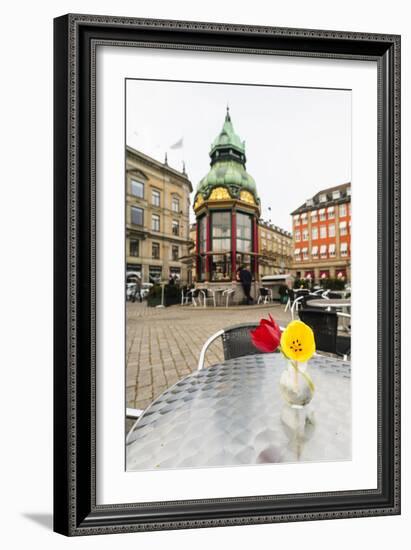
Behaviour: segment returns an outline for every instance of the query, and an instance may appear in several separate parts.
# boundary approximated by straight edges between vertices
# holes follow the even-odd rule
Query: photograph
[[[125,178],[115,185],[125,185],[124,270],[125,334],[125,470],[132,471],[292,464],[348,461],[352,460],[352,409],[351,358],[351,195],[352,147],[352,89],[126,78],[125,83]],[[354,300],[361,300],[361,293],[354,292]]]

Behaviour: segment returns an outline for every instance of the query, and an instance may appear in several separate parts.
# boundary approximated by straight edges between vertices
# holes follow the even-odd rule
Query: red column
[[[253,231],[254,235],[253,242],[254,243],[253,250],[256,254],[254,257],[254,272],[255,278],[257,281],[258,273],[258,257],[257,255],[259,251],[258,227],[258,222],[256,217],[254,217],[253,220]]]
[[[196,228],[196,245],[195,249],[196,253],[196,260],[195,258],[196,266],[196,282],[200,281],[201,277],[200,250],[200,227],[199,218],[197,219]]]
[[[210,254],[212,246],[211,245],[211,212],[207,213],[206,230],[206,249],[207,253],[206,266],[206,281],[211,281],[212,262],[212,258]]]
[[[236,227],[236,214],[235,210],[232,211],[231,228],[231,270],[232,280],[235,281],[236,279],[236,238],[237,234]]]

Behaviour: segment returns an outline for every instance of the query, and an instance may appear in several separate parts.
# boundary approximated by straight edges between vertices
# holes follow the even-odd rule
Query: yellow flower
[[[316,348],[315,343],[314,334],[311,328],[300,320],[295,320],[290,322],[282,334],[281,339],[281,351],[290,359],[301,362],[307,362],[315,352]]]

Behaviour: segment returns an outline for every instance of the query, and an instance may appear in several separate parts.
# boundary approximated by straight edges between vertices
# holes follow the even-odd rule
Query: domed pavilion
[[[210,284],[235,281],[237,269],[242,265],[246,265],[252,273],[254,281],[258,275],[258,222],[260,215],[260,203],[254,179],[246,170],[245,142],[235,133],[228,107],[227,114],[221,131],[212,144],[209,155],[211,159],[209,173],[199,182],[194,199],[194,210],[196,217],[196,275],[197,283],[206,283]]]

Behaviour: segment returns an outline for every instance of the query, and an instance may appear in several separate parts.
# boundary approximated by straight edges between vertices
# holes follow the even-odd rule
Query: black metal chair
[[[241,324],[222,329],[211,336],[205,343],[201,351],[198,364],[198,371],[204,368],[205,355],[210,345],[216,340],[221,337],[223,346],[224,359],[227,360],[248,355],[254,355],[263,353],[254,346],[251,340],[251,336],[250,331],[255,329],[260,323],[249,323],[247,324]]]
[[[266,304],[270,302],[272,302],[272,290],[265,287],[260,287],[259,290],[259,295],[258,299],[257,304],[263,303]]]
[[[351,354],[351,336],[346,336],[338,335],[338,316],[337,312],[306,308],[299,311],[299,316],[302,321],[313,329],[317,351],[321,351],[335,354],[341,356],[345,359]]]

